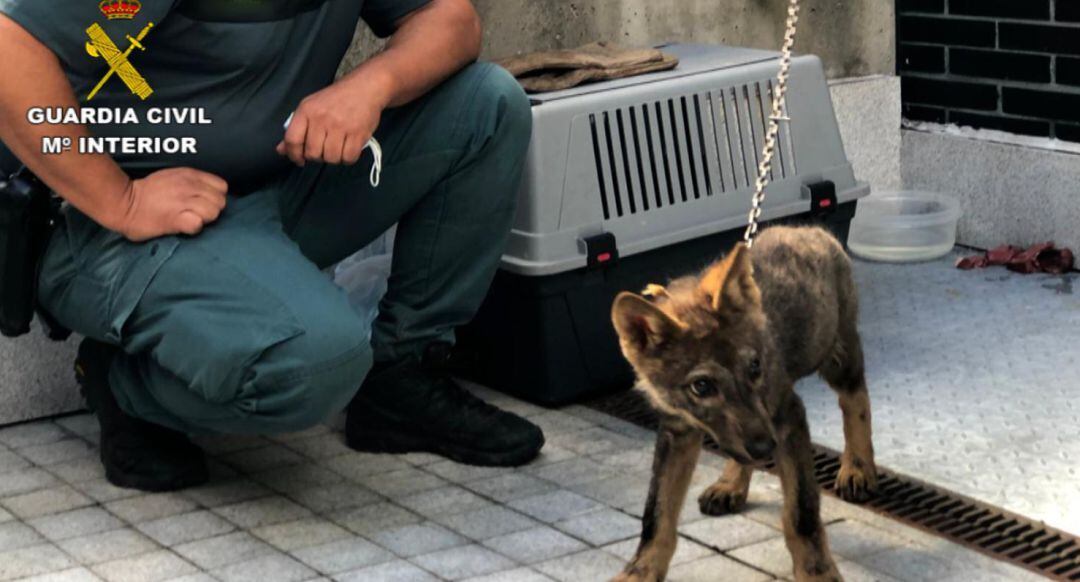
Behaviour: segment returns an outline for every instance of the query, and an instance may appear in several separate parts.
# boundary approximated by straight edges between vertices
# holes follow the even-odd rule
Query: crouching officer
[[[429,451],[472,465],[518,465],[535,458],[545,439],[535,424],[481,402],[455,384],[438,364],[453,341],[453,330],[471,319],[488,289],[508,237],[532,122],[527,99],[510,75],[493,65],[476,63],[481,37],[479,18],[468,0],[0,0],[0,45],[5,49],[0,80],[0,162],[8,172],[23,163],[69,204],[43,258],[37,299],[58,322],[85,336],[75,368],[84,393],[101,424],[101,453],[111,483],[155,492],[195,485],[208,479],[204,455],[186,436],[195,433],[271,433],[306,428],[347,407],[346,441],[355,450],[377,452]],[[399,224],[389,289],[370,328],[351,308],[344,293],[321,271],[360,249],[395,223]],[[43,137],[90,137],[196,138],[196,154],[164,154],[120,147],[107,153],[43,154]],[[33,125],[26,120],[32,107],[74,108],[91,96],[86,106],[137,110],[143,123]],[[338,80],[334,77],[360,19],[388,41],[384,50]],[[146,124],[148,109],[201,107],[210,124]],[[369,178],[373,156],[363,148],[373,134],[384,148],[384,180],[376,189]],[[281,124],[295,111],[287,133]]]

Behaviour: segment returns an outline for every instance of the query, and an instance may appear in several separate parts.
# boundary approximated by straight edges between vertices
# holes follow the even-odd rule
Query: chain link
[[[748,226],[744,235],[744,240],[749,248],[753,245],[754,238],[758,231],[758,221],[762,212],[762,204],[764,200],[779,132],[779,123],[791,121],[785,116],[787,87],[790,74],[792,55],[799,17],[799,0],[790,0],[784,40],[781,51],[780,69],[777,78],[777,86],[773,92],[772,107],[762,158],[758,167],[758,173],[755,185],[755,192],[751,202],[751,208],[748,219]]]

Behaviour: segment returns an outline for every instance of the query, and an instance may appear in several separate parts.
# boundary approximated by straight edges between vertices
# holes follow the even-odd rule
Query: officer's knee
[[[372,352],[368,348],[346,362],[336,363],[318,375],[310,378],[301,387],[304,394],[292,414],[294,427],[290,430],[299,430],[313,426],[329,419],[334,415],[344,410],[360,388],[362,382],[372,365]]]
[[[494,103],[499,116],[500,129],[511,134],[511,139],[527,145],[531,137],[532,125],[532,117],[530,101],[519,83],[508,71],[494,64],[486,63],[478,66],[485,68],[482,81],[477,90],[478,102]]]
[[[373,363],[373,355],[366,333],[347,331],[336,333],[332,330],[316,330],[298,338],[300,344],[271,356],[281,358],[286,365],[272,378],[267,378],[269,385],[262,396],[257,413],[272,424],[274,432],[286,432],[306,429],[325,421],[345,408],[358,390]]]

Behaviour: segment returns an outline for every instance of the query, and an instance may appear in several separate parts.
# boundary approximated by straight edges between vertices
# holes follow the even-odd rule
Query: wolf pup
[[[863,353],[857,329],[857,298],[849,261],[840,243],[822,228],[776,227],[763,231],[751,249],[740,243],[728,256],[696,276],[681,277],[666,288],[651,285],[644,296],[622,292],[615,301],[612,315],[623,353],[636,371],[638,386],[661,416],[640,545],[634,558],[615,581],[663,581],[677,543],[677,522],[705,434],[713,438],[729,458],[721,477],[698,497],[701,511],[712,516],[735,512],[744,507],[753,469],[773,458],[781,476],[784,500],[783,523],[786,542],[793,559],[795,581],[841,581],[819,514],[820,503],[805,409],[793,386],[797,380],[817,371],[839,395],[846,444],[836,487],[845,500],[863,500],[876,486],[877,477],[871,440],[871,413],[864,373]]]

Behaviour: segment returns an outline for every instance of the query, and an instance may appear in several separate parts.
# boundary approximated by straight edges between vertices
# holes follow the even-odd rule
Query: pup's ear
[[[617,295],[612,308],[612,321],[621,341],[624,351],[632,350],[633,355],[644,355],[654,351],[682,330],[679,323],[646,299],[633,293],[624,292]]]
[[[749,255],[749,250],[744,243],[738,243],[729,255],[706,270],[699,283],[699,288],[705,295],[712,310],[717,311],[724,309],[743,310],[761,306],[760,292],[753,277],[753,268]]]

